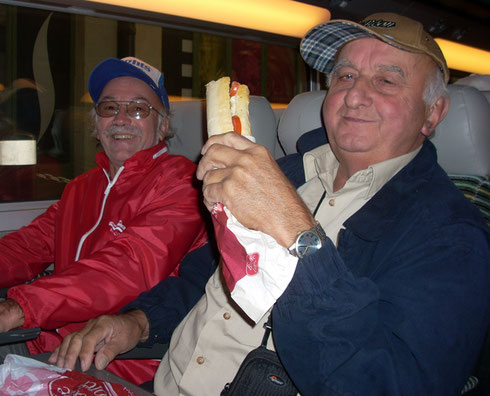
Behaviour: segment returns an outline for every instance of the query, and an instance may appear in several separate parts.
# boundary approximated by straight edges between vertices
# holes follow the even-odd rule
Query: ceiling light
[[[490,74],[490,52],[458,43],[443,39],[439,38],[435,39],[442,51],[446,59],[449,68],[466,72],[480,74]]]
[[[330,20],[330,13],[327,9],[289,0],[202,0],[137,0],[97,0],[96,2],[154,12],[244,28],[300,38],[304,36],[306,32],[314,26]]]

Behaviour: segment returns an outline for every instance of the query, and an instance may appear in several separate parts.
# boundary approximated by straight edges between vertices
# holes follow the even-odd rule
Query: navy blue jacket
[[[344,223],[346,229],[340,232],[337,249],[329,241],[318,253],[299,261],[292,281],[273,308],[273,335],[277,351],[286,369],[303,395],[458,395],[471,373],[490,322],[490,265],[489,230],[479,212],[457,189],[437,163],[433,144],[426,141],[418,155],[357,212]],[[166,342],[180,319],[202,295],[205,283],[214,269],[212,249],[208,245],[205,257],[199,250],[194,252],[194,259],[185,260],[180,268],[194,279],[189,283],[181,272],[181,278],[166,279],[130,307],[143,309],[150,320],[151,339]],[[297,186],[305,181],[300,155],[279,162]],[[155,298],[164,295],[163,302]]]
[[[289,374],[304,395],[459,395],[475,364],[490,322],[490,269],[489,230],[479,212],[457,189],[437,163],[434,145],[427,140],[414,160],[398,173],[367,203],[344,223],[346,229],[340,232],[337,250],[330,242],[317,253],[300,261],[292,281],[273,309],[273,334],[278,353]]]

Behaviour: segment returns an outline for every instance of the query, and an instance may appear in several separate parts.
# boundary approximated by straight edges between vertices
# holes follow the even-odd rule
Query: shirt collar
[[[409,153],[378,163],[371,165],[366,169],[358,171],[349,178],[345,185],[354,183],[358,184],[369,183],[369,187],[366,191],[365,199],[369,199],[375,194],[396,174],[410,162],[418,153],[422,146]],[[305,179],[308,181],[315,177],[319,178],[329,194],[333,194],[333,182],[338,171],[339,163],[331,149],[328,143],[319,147],[305,154],[303,159],[305,172]],[[342,193],[342,189],[337,192]]]

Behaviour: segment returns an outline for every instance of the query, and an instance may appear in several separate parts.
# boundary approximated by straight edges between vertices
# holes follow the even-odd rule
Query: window
[[[255,41],[208,32],[184,30],[174,26],[145,23],[111,18],[67,13],[62,11],[1,4],[0,9],[0,164],[6,151],[18,153],[25,147],[36,147],[37,157],[35,164],[0,165],[0,198],[0,202],[11,202],[58,199],[68,181],[95,166],[94,157],[99,148],[91,135],[88,113],[93,104],[87,91],[88,78],[93,67],[107,57],[136,56],[164,71],[166,87],[172,101],[184,97],[204,97],[204,86],[208,81],[227,75],[249,86],[252,94],[266,96],[270,102],[287,103],[296,94],[306,90],[306,69],[295,46]]]

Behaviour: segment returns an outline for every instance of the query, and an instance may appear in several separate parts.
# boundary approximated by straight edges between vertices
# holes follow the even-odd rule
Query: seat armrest
[[[156,343],[150,348],[136,347],[129,351],[116,356],[116,360],[135,359],[161,359],[167,351],[169,346],[169,343],[163,344]]]

